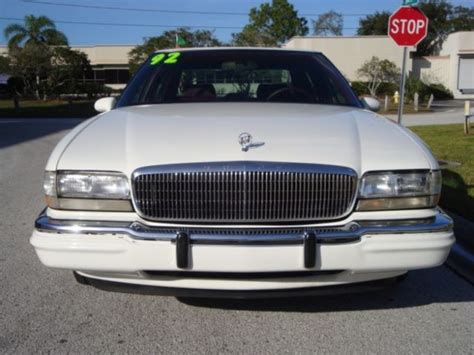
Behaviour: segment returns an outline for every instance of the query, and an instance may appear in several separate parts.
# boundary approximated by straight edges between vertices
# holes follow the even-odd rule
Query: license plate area
[[[310,269],[315,267],[316,263],[317,247],[317,235],[313,232],[305,232],[300,236],[302,237],[291,240],[292,244],[302,244],[302,251],[304,262],[304,268]],[[190,267],[191,263],[192,255],[191,256],[192,250],[191,245],[193,241],[190,235],[184,232],[178,232],[176,238],[175,244],[176,250],[176,266],[180,269],[186,269]]]

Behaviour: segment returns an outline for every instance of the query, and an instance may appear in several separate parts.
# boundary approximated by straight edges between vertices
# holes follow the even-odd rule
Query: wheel
[[[76,281],[80,284],[84,285],[88,285],[90,284],[88,278],[85,277],[79,274],[75,271],[73,271],[73,274]]]

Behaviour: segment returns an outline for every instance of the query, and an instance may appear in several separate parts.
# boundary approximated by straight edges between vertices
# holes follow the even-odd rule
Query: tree
[[[359,20],[359,26],[357,30],[357,34],[366,36],[367,35],[387,35],[388,31],[388,21],[391,14],[387,11],[379,12],[378,11],[373,14],[367,16]]]
[[[21,80],[22,84],[21,86],[22,90],[17,92],[19,96],[28,95],[34,95],[38,100],[45,97],[43,96],[45,81],[51,69],[51,54],[48,46],[30,43],[22,48],[14,46],[9,49],[9,57],[11,61],[10,68],[12,76]]]
[[[0,74],[9,74],[10,70],[10,58],[6,56],[0,55]]]
[[[45,88],[45,94],[57,96],[64,93],[70,94],[75,93],[82,92],[85,73],[91,70],[90,61],[85,53],[65,47],[56,47],[51,49],[51,68],[47,76]]]
[[[185,44],[180,44],[180,47],[202,47],[219,46],[221,44],[212,31],[206,30],[200,30],[192,31],[188,28],[182,27],[175,30],[165,31],[162,35],[155,37],[145,38],[143,44],[135,47],[128,53],[130,70],[132,73],[136,71],[141,64],[145,61],[148,56],[157,50],[170,48],[174,48],[176,44],[176,38],[178,37],[183,40],[184,40]]]
[[[5,36],[8,40],[8,68],[15,96],[29,96],[33,95],[38,99],[45,99],[50,96],[57,96],[63,93],[78,93],[83,91],[82,80],[86,71],[91,70],[89,61],[86,54],[69,48],[66,36],[61,32],[56,30],[55,24],[48,18],[44,16],[36,17],[32,15],[26,15],[24,25],[16,24],[10,24],[4,31]]]
[[[377,57],[373,56],[372,58],[364,63],[361,68],[358,69],[357,73],[359,77],[364,81],[367,88],[372,96],[376,96],[378,89],[383,82],[395,83],[398,79],[400,71],[397,67],[396,64],[386,59],[381,60]]]
[[[328,12],[320,15],[316,21],[313,21],[313,34],[320,36],[327,36],[331,35],[340,36],[342,35],[343,27],[343,18],[341,14],[333,11]]]
[[[438,54],[443,43],[449,34],[458,31],[470,31],[474,30],[474,7],[470,7],[458,6],[454,7],[447,0],[423,0],[418,6],[425,14],[429,18],[428,33],[426,38],[418,44],[416,55],[421,56],[434,55]],[[358,35],[386,35],[388,32],[388,20],[391,13],[385,12],[376,12],[375,14],[369,15],[359,20],[359,27],[357,31]]]
[[[298,13],[290,3],[286,0],[272,0],[271,3],[262,3],[259,8],[253,7],[249,13],[249,23],[245,26],[241,32],[232,34],[233,40],[233,44],[239,46],[264,46],[268,47],[281,45],[293,36],[308,34],[307,20],[303,17],[298,17]]]
[[[19,96],[29,96],[33,95],[38,99],[46,99],[53,96],[56,97],[62,94],[83,93],[83,78],[86,71],[91,70],[89,59],[85,53],[65,47],[51,47],[32,45],[28,45],[21,49],[10,52],[11,62],[10,69],[11,75],[17,79],[17,87],[16,91]]]
[[[6,27],[4,31],[4,35],[8,40],[9,56],[11,60],[11,67],[14,75],[22,79],[24,85],[23,89],[27,91],[33,90],[37,100],[41,96],[45,97],[44,82],[44,78],[48,76],[48,71],[51,70],[51,59],[50,46],[67,46],[68,42],[66,36],[61,32],[57,30],[54,22],[45,16],[26,15],[24,19],[24,25],[16,24],[11,24]],[[34,80],[30,79],[34,76]]]
[[[458,6],[453,9],[453,15],[451,20],[452,24],[456,31],[474,31],[474,7],[469,8],[461,6]]]
[[[24,25],[16,24],[11,24],[6,27],[4,31],[4,35],[8,40],[8,48],[20,47],[24,45],[36,44],[55,45],[67,45],[68,43],[66,36],[61,32],[56,29],[54,22],[45,16],[36,17],[33,15],[27,15],[24,19]]]
[[[419,4],[419,7],[429,19],[428,32],[427,36],[423,41],[418,44],[416,54],[419,56],[435,55],[439,53],[443,43],[449,34],[457,31],[461,31],[465,30],[470,31],[474,30],[474,7],[468,8],[461,6],[455,7],[445,0],[425,0]]]

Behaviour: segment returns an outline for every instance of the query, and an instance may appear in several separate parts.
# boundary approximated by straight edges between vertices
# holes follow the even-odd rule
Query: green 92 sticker
[[[157,65],[161,63],[168,64],[176,64],[181,54],[180,52],[172,52],[170,53],[157,53],[152,57],[150,61],[150,65]]]

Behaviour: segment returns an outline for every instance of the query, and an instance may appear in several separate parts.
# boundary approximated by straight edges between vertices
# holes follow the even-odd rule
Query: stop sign
[[[389,17],[388,34],[399,46],[415,46],[426,37],[428,26],[428,19],[421,10],[415,7],[410,7],[406,6],[400,8]]]

